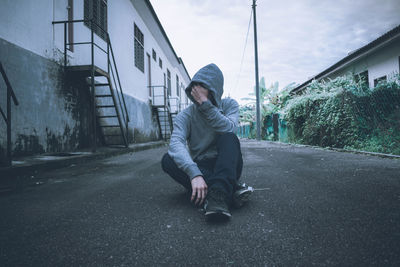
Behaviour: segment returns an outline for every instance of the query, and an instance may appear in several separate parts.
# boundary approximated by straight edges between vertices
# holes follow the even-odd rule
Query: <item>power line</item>
[[[249,32],[250,27],[252,19],[253,9],[251,9],[251,11],[248,26],[244,47],[241,59],[240,67],[239,72],[237,76],[236,85],[235,83],[234,91],[236,91],[239,81],[242,70],[243,63],[245,52],[247,45],[247,43]]]

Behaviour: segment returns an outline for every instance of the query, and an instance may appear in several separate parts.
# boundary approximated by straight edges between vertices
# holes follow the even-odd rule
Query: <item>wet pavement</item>
[[[231,266],[400,266],[400,160],[269,142],[242,140],[244,160],[243,181],[256,188],[249,203],[241,209],[233,210],[231,221],[223,223],[210,223],[205,221],[203,211],[189,202],[185,190],[168,178],[161,170],[160,159],[168,148],[164,147],[83,162],[75,162],[64,168],[53,170],[42,169],[25,175],[29,177],[23,185],[0,193],[0,266]]]

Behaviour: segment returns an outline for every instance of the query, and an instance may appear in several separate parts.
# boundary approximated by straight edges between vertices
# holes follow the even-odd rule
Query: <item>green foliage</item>
[[[272,114],[279,114],[281,123],[284,127],[285,136],[289,139],[289,142],[330,147],[343,148],[395,154],[400,155],[400,75],[396,74],[387,82],[381,82],[374,88],[369,88],[366,82],[358,77],[344,76],[331,80],[319,82],[313,81],[301,95],[289,96],[290,90],[294,88],[294,84],[290,84],[281,91],[277,82],[267,88],[263,77],[260,82],[260,100],[263,122],[262,133],[263,139],[272,140],[277,137],[271,136]],[[255,93],[251,93],[251,97],[244,99],[251,101],[246,105],[241,107],[240,111],[242,123],[250,124],[250,138],[255,138]]]
[[[285,105],[289,98],[289,93],[294,87],[294,83],[289,84],[281,90],[279,90],[279,82],[272,83],[267,89],[265,82],[265,78],[263,77],[259,81],[260,101],[260,111],[263,124],[265,126],[269,117],[273,114],[278,113]],[[242,98],[242,100],[250,101],[246,105],[240,107],[240,123],[247,123],[251,125],[250,138],[255,138],[256,136],[255,124],[256,120],[256,88],[254,85],[254,92],[249,94],[250,97]],[[271,137],[267,134],[266,127],[262,127],[262,133],[263,139],[268,139],[269,141]]]
[[[289,100],[281,112],[292,132],[290,141],[293,142],[327,147],[350,148],[361,150],[400,154],[400,79],[397,74],[391,81],[379,84],[376,88],[369,89],[363,81],[356,81],[351,77],[341,77],[324,82],[312,82],[303,95],[295,97]]]

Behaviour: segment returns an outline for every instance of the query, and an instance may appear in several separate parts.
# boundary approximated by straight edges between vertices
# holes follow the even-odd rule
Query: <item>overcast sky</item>
[[[400,24],[400,0],[261,0],[257,0],[257,22],[260,78],[264,75],[267,86],[278,80],[281,88],[292,82],[301,83],[335,63],[352,51],[370,42]],[[182,58],[191,77],[203,66],[211,62],[217,64],[223,72],[225,80],[224,95],[233,97],[239,101],[253,91],[255,83],[253,21],[251,24],[242,70],[239,77],[240,65],[251,12],[252,0],[150,0],[176,52]]]

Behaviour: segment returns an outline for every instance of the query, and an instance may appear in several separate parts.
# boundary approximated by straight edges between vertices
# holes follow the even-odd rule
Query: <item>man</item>
[[[253,188],[238,184],[242,169],[243,163],[239,140],[235,134],[239,115],[239,104],[231,98],[221,99],[223,92],[223,75],[220,69],[214,64],[209,64],[198,71],[185,91],[187,95],[194,104],[179,113],[175,119],[174,128],[171,138],[168,153],[163,156],[162,163],[162,169],[176,181],[185,187],[191,194],[191,201],[198,205],[204,204],[206,218],[215,219],[226,219],[232,216],[228,208],[232,203],[239,207],[247,200]]]

